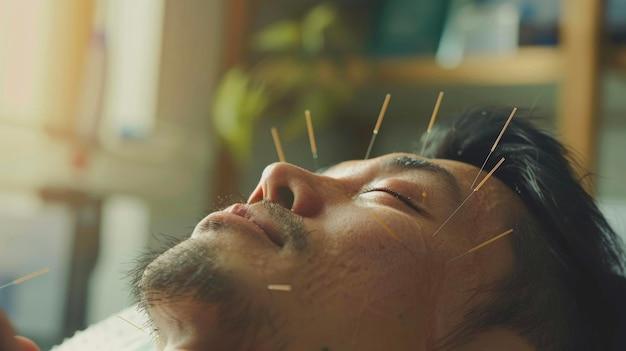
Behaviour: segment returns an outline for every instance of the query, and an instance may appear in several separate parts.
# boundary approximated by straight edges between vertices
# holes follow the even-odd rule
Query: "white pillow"
[[[147,318],[143,313],[133,306],[123,311],[89,327],[86,330],[77,332],[74,336],[66,340],[60,345],[53,347],[51,351],[110,351],[114,350],[118,351],[155,351],[156,349],[151,336],[148,330],[141,330],[134,326],[145,327]]]

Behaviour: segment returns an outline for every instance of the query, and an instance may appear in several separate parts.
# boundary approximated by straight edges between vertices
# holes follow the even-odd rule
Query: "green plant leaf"
[[[238,67],[227,72],[218,87],[213,107],[213,120],[216,133],[227,143],[238,162],[244,163],[249,157],[254,122],[263,112],[269,103],[269,99],[263,86],[259,84],[253,84],[250,77]]]
[[[259,33],[253,38],[253,47],[257,50],[263,52],[281,52],[295,50],[299,47],[301,34],[299,24],[294,21],[280,21],[270,25]]]
[[[318,54],[324,49],[324,32],[337,21],[337,14],[336,9],[331,5],[326,3],[317,6],[310,10],[304,19],[302,25],[302,46],[305,52],[312,54]]]

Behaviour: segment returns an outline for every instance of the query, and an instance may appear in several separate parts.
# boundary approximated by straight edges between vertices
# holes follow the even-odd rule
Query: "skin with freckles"
[[[509,189],[495,178],[491,178],[434,238],[433,233],[467,195],[478,168],[457,161],[420,159],[417,155],[396,153],[369,160],[344,162],[318,174],[284,163],[268,165],[247,204],[237,204],[208,216],[196,228],[191,237],[147,266],[140,283],[145,304],[158,332],[159,348],[165,350],[436,350],[438,342],[457,326],[471,307],[489,300],[489,294],[475,292],[507,276],[513,264],[512,249],[507,237],[454,262],[449,261],[474,246],[510,228],[517,214],[525,212],[524,206]],[[186,261],[191,268],[201,265],[204,255],[211,261],[210,275],[219,283],[221,293],[211,295],[190,280],[180,283],[195,293],[186,294],[169,289],[181,275],[166,275],[173,265],[185,272]],[[478,335],[460,350],[498,349],[532,350],[524,340],[510,330],[493,329]],[[268,284],[289,284],[289,292],[268,290]],[[179,258],[186,255],[197,257],[189,261]]]

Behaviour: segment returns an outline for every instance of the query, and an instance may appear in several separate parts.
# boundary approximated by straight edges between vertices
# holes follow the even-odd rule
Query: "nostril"
[[[277,191],[278,199],[277,197],[277,202],[282,206],[287,209],[292,209],[294,202],[294,195],[290,188],[286,187],[280,187]]]

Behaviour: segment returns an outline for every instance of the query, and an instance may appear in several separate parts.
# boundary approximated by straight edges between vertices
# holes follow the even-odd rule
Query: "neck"
[[[158,306],[151,306],[149,311],[155,325],[159,331],[158,336],[159,350],[239,350],[273,350],[278,349],[277,344],[281,337],[280,333],[275,330],[277,321],[269,319],[269,316],[254,308],[249,304],[242,301],[238,304],[228,305],[209,305],[190,300],[180,300],[173,302],[165,303]]]

